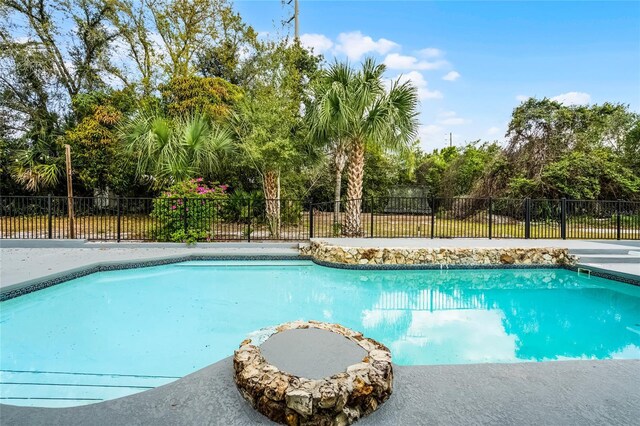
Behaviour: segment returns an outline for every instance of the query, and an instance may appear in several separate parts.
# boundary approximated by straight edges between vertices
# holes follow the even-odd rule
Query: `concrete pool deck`
[[[471,424],[494,425],[623,425],[636,426],[640,416],[640,360],[611,360],[599,361],[586,360],[539,363],[420,366],[394,366],[394,393],[377,411],[358,421],[357,425],[467,425]],[[268,425],[273,423],[252,409],[237,391],[233,378],[233,358],[229,357],[172,383],[144,392],[122,398],[74,408],[32,408],[0,405],[0,422],[4,425],[155,425]]]
[[[459,238],[445,239],[407,238],[316,238],[311,241],[323,241],[333,245],[339,245],[347,247],[397,248],[437,248],[442,247],[465,248],[520,248],[555,247],[568,248],[569,250],[578,249],[603,250],[614,247],[631,250],[640,250],[640,241],[630,240],[572,240],[550,239],[472,239]]]

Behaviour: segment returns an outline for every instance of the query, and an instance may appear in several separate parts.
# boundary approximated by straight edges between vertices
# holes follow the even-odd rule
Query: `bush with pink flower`
[[[153,201],[154,207],[151,215],[155,220],[156,226],[155,230],[156,238],[161,241],[184,242],[189,243],[211,239],[214,222],[219,213],[223,200],[226,199],[228,186],[212,183],[208,184],[201,177],[177,183],[172,186]]]

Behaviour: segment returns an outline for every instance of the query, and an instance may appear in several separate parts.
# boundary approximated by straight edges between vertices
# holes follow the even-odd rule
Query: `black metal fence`
[[[70,226],[67,197],[51,196],[0,196],[0,239],[66,239],[72,237],[91,240],[136,241],[204,241],[305,240],[316,237],[358,236],[372,238],[469,238],[640,239],[640,202],[597,200],[473,198],[414,198],[386,197],[316,203],[290,199],[272,200],[226,197],[217,199],[185,198],[166,199],[110,197],[75,197],[73,201],[74,225]],[[357,222],[355,229],[345,227],[346,219]],[[354,215],[348,211],[359,206],[360,214]]]

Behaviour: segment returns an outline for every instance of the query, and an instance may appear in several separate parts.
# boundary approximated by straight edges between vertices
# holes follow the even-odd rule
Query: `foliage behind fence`
[[[640,203],[617,200],[613,201],[537,199],[386,197],[341,201],[338,206],[333,202],[314,203],[289,199],[274,200],[279,206],[278,230],[269,227],[265,213],[266,201],[258,197],[245,198],[229,196],[220,199],[180,198],[140,198],[74,197],[75,238],[121,241],[197,241],[304,240],[315,237],[341,237],[345,211],[349,204],[357,203],[362,205],[360,236],[370,238],[533,238],[617,239],[640,239]],[[66,197],[50,196],[39,197],[12,196],[0,198],[0,239],[69,239],[68,202]]]

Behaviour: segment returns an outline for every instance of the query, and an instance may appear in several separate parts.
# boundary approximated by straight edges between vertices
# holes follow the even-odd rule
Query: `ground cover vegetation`
[[[167,198],[167,194],[195,192],[196,198],[225,197],[229,206],[222,215],[229,220],[247,218],[246,209],[260,209],[271,235],[278,237],[282,224],[300,221],[302,206],[311,200],[327,203],[335,213],[334,222],[346,236],[361,234],[361,202],[341,201],[378,198],[400,193],[398,188],[417,188],[429,197],[619,199],[640,201],[640,117],[625,105],[613,103],[570,107],[548,99],[529,99],[514,108],[503,143],[479,140],[462,147],[448,147],[424,153],[418,139],[418,90],[409,83],[389,82],[384,79],[385,66],[369,58],[360,64],[330,62],[301,46],[297,40],[282,35],[288,28],[278,28],[272,36],[260,37],[225,0],[3,0],[0,4],[0,186],[1,195],[66,195],[64,144],[72,148],[74,193],[79,196],[111,195]],[[179,219],[184,205],[153,215]],[[163,231],[182,239],[184,231],[175,223]],[[197,193],[197,187],[218,188],[215,193]],[[301,201],[283,209],[283,199]],[[203,230],[196,226],[191,237],[199,238]]]

